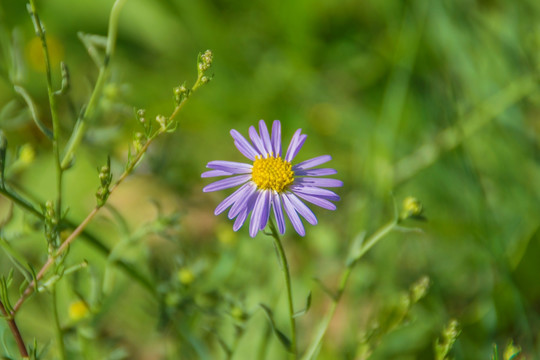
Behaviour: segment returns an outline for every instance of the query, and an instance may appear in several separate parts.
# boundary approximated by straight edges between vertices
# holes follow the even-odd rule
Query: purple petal
[[[256,196],[251,196],[248,200],[245,207],[242,210],[236,219],[233,225],[233,229],[234,231],[238,231],[243,225],[247,217],[254,207]]]
[[[231,135],[235,141],[234,143],[238,150],[245,156],[249,159],[253,161],[255,160],[255,156],[260,154],[258,154],[258,153],[248,141],[236,130],[232,129],[230,132]]]
[[[272,206],[274,210],[274,213],[276,221],[278,225],[278,229],[282,236],[285,232],[285,221],[282,208],[280,196],[275,190],[272,194]]]
[[[236,202],[234,204],[231,208],[228,214],[228,218],[231,219],[235,218],[242,210],[246,205],[251,198],[255,193],[257,189],[257,187],[253,182],[249,182],[248,184],[248,188],[243,197]]]
[[[336,209],[336,205],[329,201],[323,198],[311,195],[307,195],[302,193],[296,192],[295,191],[295,195],[313,204],[328,210],[334,210]]]
[[[249,212],[247,208],[243,208],[241,212],[237,217],[233,225],[233,231],[238,231],[243,225],[249,213]]]
[[[295,147],[296,148],[293,148],[291,156],[289,162],[293,160],[296,156],[302,147],[304,143],[307,138],[307,135],[301,135]]]
[[[298,170],[293,173],[297,176],[324,176],[337,174],[337,172],[335,169],[327,168],[320,168],[322,169],[318,169]]]
[[[241,187],[222,201],[216,208],[214,212],[215,215],[219,215],[221,213],[229,207],[234,203],[238,201],[243,199],[249,192],[248,186],[249,188],[250,184],[251,183],[246,183]]]
[[[239,185],[243,184],[251,179],[251,174],[249,175],[241,175],[216,181],[216,182],[210,184],[203,188],[203,192],[209,192],[221,190],[233,187]]]
[[[229,161],[212,161],[207,164],[207,168],[215,169],[216,170],[220,170],[234,174],[242,174],[251,173],[251,172],[253,166],[249,164]]]
[[[304,236],[305,236],[305,230],[301,220],[296,211],[294,207],[286,196],[282,196],[283,204],[286,212],[294,228],[299,235]]]
[[[342,187],[344,183],[340,180],[327,178],[312,178],[308,177],[302,178],[304,177],[300,178],[296,178],[293,183],[296,185],[302,185],[316,187]]]
[[[263,208],[263,212],[261,216],[261,221],[260,225],[259,230],[263,230],[266,226],[269,219],[271,204],[271,196],[272,192],[270,191],[264,191],[265,193],[265,204]]]
[[[259,132],[263,142],[265,149],[267,153],[273,153],[273,150],[271,142],[269,133],[266,125],[264,121],[265,120],[260,120],[259,123]]]
[[[293,135],[290,142],[286,153],[285,160],[290,162],[293,151],[294,147],[295,148],[301,134],[301,129],[298,129]]]
[[[249,231],[251,237],[254,237],[261,228],[261,223],[266,223],[268,220],[268,215],[269,213],[268,208],[270,204],[269,201],[269,191],[261,191],[257,193],[257,198],[253,210],[251,217]],[[266,219],[264,218],[266,215]]]
[[[228,176],[233,175],[229,172],[228,172],[220,170],[209,170],[211,171],[207,171],[201,174],[201,178],[205,178],[223,176]]]
[[[339,201],[340,197],[335,193],[329,190],[316,187],[296,185],[291,185],[290,188],[291,191],[297,194],[299,193],[311,196],[314,196],[334,201]]]
[[[269,157],[267,156],[268,153],[265,148],[262,140],[259,136],[255,128],[256,127],[251,126],[249,129],[249,135],[255,148],[259,153],[261,155],[265,158]]]
[[[273,148],[275,158],[281,156],[281,124],[279,120],[274,120],[272,127],[272,139],[271,137]]]
[[[285,196],[290,200],[292,204],[300,215],[302,215],[310,224],[315,225],[316,225],[318,221],[316,217],[310,208],[305,205],[297,196],[292,193],[288,192],[283,194]]]
[[[311,168],[320,165],[329,161],[332,159],[330,155],[325,155],[307,160],[293,166],[292,169],[296,171],[297,170],[302,170]]]

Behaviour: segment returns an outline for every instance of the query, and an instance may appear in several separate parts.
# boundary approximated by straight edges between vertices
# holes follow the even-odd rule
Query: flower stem
[[[0,300],[0,314],[6,318],[9,327],[15,339],[20,354],[23,359],[28,359],[29,357],[24,341],[13,316],[11,316],[6,309]]]
[[[294,315],[294,311],[293,298],[289,268],[288,262],[286,256],[279,234],[274,223],[270,217],[269,222],[269,227],[271,231],[274,242],[280,258],[281,263],[281,267],[284,277],[286,286],[288,303],[289,316],[291,331],[291,341],[290,350],[293,360],[297,358],[296,328],[296,323]]]
[[[45,30],[38,16],[34,0],[29,0],[29,9],[35,29],[37,35],[41,41],[46,73],[47,90],[50,108],[52,122],[53,136],[52,142],[53,146],[53,154],[55,159],[56,175],[56,204],[55,219],[58,224],[62,213],[62,195],[63,169],[61,165],[60,152],[60,123],[58,115],[56,97],[53,89],[51,65]]]
[[[310,345],[306,353],[302,358],[302,360],[309,360],[315,358],[315,356],[320,347],[323,338],[330,324],[346,286],[349,278],[355,265],[361,257],[386,235],[397,226],[399,220],[396,218],[386,224],[378,230],[371,236],[367,240],[363,245],[353,261],[349,262],[342,274],[338,288],[337,293],[333,296],[331,305],[326,315],[320,324],[315,336]]]
[[[61,326],[58,313],[57,292],[57,288],[55,283],[52,287],[52,300],[53,312],[55,327],[55,331],[57,340],[57,344],[59,355],[59,360],[65,360],[66,356],[64,340],[64,333]]]

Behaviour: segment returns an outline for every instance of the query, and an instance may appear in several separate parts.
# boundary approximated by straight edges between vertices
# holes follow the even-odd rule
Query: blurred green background
[[[411,195],[422,201],[428,221],[405,223],[423,232],[393,232],[372,250],[356,268],[322,348],[320,359],[356,359],[362,334],[422,275],[428,275],[432,283],[428,295],[413,307],[404,325],[384,338],[371,357],[375,359],[432,359],[432,345],[452,317],[459,321],[462,331],[452,351],[455,359],[490,359],[493,343],[502,348],[510,341],[522,347],[526,359],[540,358],[540,162],[539,139],[540,2],[535,0],[329,1],[129,0],[123,8],[110,81],[73,167],[67,174],[65,197],[70,219],[81,220],[95,204],[94,195],[98,182],[96,169],[111,155],[115,175],[121,172],[133,133],[139,129],[133,109],[145,108],[149,119],[173,111],[173,87],[196,80],[196,54],[210,48],[214,52],[213,80],[194,95],[180,114],[178,131],[156,142],[135,175],[110,198],[113,208],[105,209],[88,230],[115,249],[113,258],[105,259],[82,239],[73,246],[67,261],[71,266],[87,258],[90,266],[61,281],[60,312],[70,353],[86,352],[90,358],[160,359],[165,358],[224,358],[217,334],[231,344],[239,321],[247,333],[240,338],[235,358],[252,360],[268,338],[267,359],[284,358],[279,342],[267,334],[265,315],[257,305],[264,302],[275,309],[278,323],[286,331],[285,292],[270,240],[262,234],[251,240],[245,228],[234,234],[225,215],[214,217],[213,210],[226,193],[201,193],[208,181],[199,177],[209,160],[243,161],[228,133],[232,127],[244,134],[260,119],[281,119],[285,143],[299,127],[309,136],[296,161],[328,153],[345,186],[337,191],[342,198],[335,213],[314,208],[320,225],[308,226],[306,238],[295,236],[290,223],[283,242],[290,258],[297,306],[301,307],[309,290],[313,290],[313,308],[299,320],[300,349],[307,345],[314,325],[324,314],[330,300],[313,279],[335,289],[352,239],[364,230],[370,234],[392,218],[394,204]],[[11,167],[8,180],[21,191],[41,203],[54,197],[54,171],[50,144],[36,128],[22,99],[14,92],[10,74],[31,93],[45,122],[51,123],[40,46],[23,1],[0,0],[1,55],[0,126],[9,140],[8,161],[15,163],[24,145],[33,147],[35,159]],[[36,2],[46,28],[53,62],[53,80],[60,85],[59,60],[70,66],[72,90],[60,103],[63,140],[68,137],[81,107],[87,102],[98,72],[76,32],[105,35],[112,0],[77,1],[50,0]],[[13,219],[1,232],[37,269],[43,263],[46,246],[37,221],[15,209]],[[28,343],[36,337],[41,348],[49,343],[48,357],[55,358],[49,295],[33,296],[17,318]],[[112,264],[117,257],[126,260],[146,274],[166,301],[163,306]],[[80,295],[94,308],[91,318],[76,322],[68,316],[68,307]],[[12,266],[2,254],[0,268],[5,275]],[[0,207],[6,217],[9,202],[1,198]],[[194,279],[178,277],[182,270],[190,270]],[[238,308],[251,317],[247,321],[238,318]],[[9,337],[2,322],[3,337]]]

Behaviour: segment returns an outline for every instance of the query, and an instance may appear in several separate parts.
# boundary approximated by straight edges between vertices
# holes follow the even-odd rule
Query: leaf
[[[497,344],[493,344],[493,349],[492,360],[499,360]]]
[[[338,298],[338,294],[335,293],[327,287],[326,286],[320,279],[316,278],[314,278],[314,280],[321,288],[332,300],[336,301]]]
[[[312,297],[312,292],[310,291],[306,299],[306,305],[304,309],[296,312],[293,316],[293,318],[296,318],[301,316],[307,313],[308,310],[310,309]]]
[[[23,256],[14,249],[11,246],[4,238],[0,237],[0,248],[5,252],[8,257],[23,275],[28,282],[30,277],[29,273],[30,271]]]
[[[22,87],[18,85],[14,85],[14,89],[25,101],[28,107],[32,117],[37,126],[41,132],[47,136],[51,140],[53,140],[53,134],[51,130],[44,125],[41,121],[38,116],[37,108],[33,100],[26,90]]]
[[[10,314],[13,312],[13,309],[10,302],[8,292],[8,288],[10,285],[12,281],[13,277],[13,269],[11,269],[7,277],[0,277],[0,298],[7,313]]]
[[[105,49],[107,42],[107,37],[98,35],[88,34],[82,32],[78,32],[78,36],[81,41],[87,50],[90,56],[98,68],[102,67],[104,63],[103,56],[99,54],[98,48]]]
[[[62,75],[61,89],[57,90],[54,95],[66,95],[70,88],[70,74],[67,65],[63,62],[60,63],[61,67],[61,77]]]
[[[273,313],[271,309],[267,306],[263,303],[259,304],[265,312],[266,315],[270,323],[272,330],[278,339],[283,345],[287,351],[291,353],[292,352],[290,339],[282,332],[277,328],[275,322],[274,323]]]

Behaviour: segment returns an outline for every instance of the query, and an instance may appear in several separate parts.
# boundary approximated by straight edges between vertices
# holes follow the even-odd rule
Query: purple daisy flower
[[[336,206],[330,201],[337,201],[341,198],[333,192],[323,188],[340,187],[344,184],[336,179],[318,177],[337,174],[336,170],[329,168],[313,168],[331,160],[331,156],[325,155],[301,162],[293,166],[291,163],[308,137],[299,129],[294,133],[284,158],[282,158],[281,135],[281,124],[279,120],[273,121],[271,137],[264,120],[259,120],[259,134],[253,125],[249,129],[250,142],[234,129],[230,132],[239,151],[254,163],[250,164],[227,161],[210,161],[206,167],[212,169],[200,175],[204,178],[210,177],[231,176],[212,183],[203,188],[203,192],[210,192],[240,186],[237,190],[220,203],[215,210],[216,216],[229,208],[228,219],[235,219],[233,228],[236,232],[244,223],[251,212],[251,217],[249,229],[250,236],[254,237],[258,232],[266,227],[272,209],[281,235],[285,232],[284,209],[297,233],[304,237],[305,231],[300,215],[310,224],[317,225],[317,219],[311,210],[301,199],[326,209],[335,210]]]

